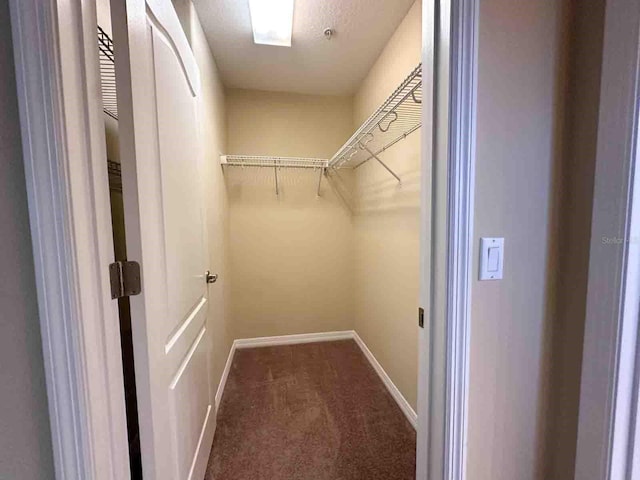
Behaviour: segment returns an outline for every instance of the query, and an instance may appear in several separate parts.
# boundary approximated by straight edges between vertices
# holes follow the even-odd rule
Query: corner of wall
[[[598,122],[600,82],[604,24],[605,0],[597,0],[587,5],[578,1],[569,1],[568,24],[566,39],[567,50],[566,69],[564,147],[557,197],[557,255],[554,302],[550,320],[554,325],[550,350],[550,376],[548,398],[549,405],[547,423],[545,478],[574,478],[581,372],[585,321],[591,222]]]

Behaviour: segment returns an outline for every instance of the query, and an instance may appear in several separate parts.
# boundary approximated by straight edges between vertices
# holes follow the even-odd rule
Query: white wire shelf
[[[265,156],[228,155],[227,155],[222,155],[220,164],[230,166],[253,167],[268,167],[272,168],[276,167],[289,168],[318,168],[322,169],[328,167],[328,160],[315,158],[291,157]]]
[[[376,159],[393,175],[400,180],[377,156],[421,127],[422,114],[421,110],[422,96],[422,69],[420,63],[394,92],[361,126],[329,161],[329,166],[335,168],[356,168],[372,159]]]
[[[101,87],[102,92],[103,110],[106,114],[117,120],[118,116],[115,72],[113,43],[110,37],[98,26],[98,41]]]
[[[328,166],[328,159],[293,157],[261,156],[229,155],[221,155],[221,165],[235,167],[251,167],[272,168],[274,172],[274,182],[276,196],[280,194],[280,187],[278,175],[278,171],[282,168],[302,168],[306,169],[310,168],[319,170],[317,189],[317,195],[320,196],[322,178],[325,173]]]
[[[311,168],[320,170],[318,182],[318,196],[320,192],[320,186],[323,176],[330,166],[334,169],[345,168],[357,168],[373,158],[400,182],[400,177],[379,158],[380,154],[421,127],[422,111],[422,65],[418,65],[392,94],[361,126],[331,159],[292,157],[234,155],[221,155],[222,166],[261,167],[274,168],[275,192],[279,195],[278,169],[283,168]]]

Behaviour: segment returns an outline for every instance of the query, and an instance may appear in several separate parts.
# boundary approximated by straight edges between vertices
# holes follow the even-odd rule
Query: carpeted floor
[[[401,480],[415,478],[415,432],[354,341],[343,341],[237,350],[227,382],[218,417],[215,437],[205,480]]]

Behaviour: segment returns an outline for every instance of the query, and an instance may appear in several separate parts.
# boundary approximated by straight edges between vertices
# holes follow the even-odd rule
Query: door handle
[[[218,274],[211,273],[210,271],[206,271],[205,275],[205,279],[207,284],[212,284],[216,282],[218,278]]]

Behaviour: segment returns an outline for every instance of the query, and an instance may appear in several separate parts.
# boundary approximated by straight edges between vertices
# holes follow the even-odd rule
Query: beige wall
[[[553,308],[558,238],[557,203],[559,166],[562,162],[566,65],[566,36],[568,29],[568,2],[549,0],[514,2],[506,0],[484,0],[480,6],[477,147],[475,217],[475,246],[481,236],[505,236],[504,280],[498,281],[474,281],[472,299],[472,329],[470,369],[468,480],[525,480],[537,478],[570,478],[544,476],[544,451],[548,411],[550,346],[555,322]]]
[[[233,337],[240,338],[353,329],[352,298],[352,236],[350,211],[324,179],[321,198],[316,197],[318,171],[286,169],[280,170],[280,196],[276,196],[273,169],[227,167],[225,174],[230,203],[230,257],[232,277],[231,298],[233,318]],[[313,96],[241,90],[228,90],[227,97],[228,154],[296,156],[329,158],[352,133],[352,107],[350,98]]]
[[[589,2],[571,0],[572,7],[571,18],[566,126],[566,142],[565,159],[561,167],[560,194],[560,222],[558,252],[558,290],[552,352],[549,427],[547,447],[547,470],[545,478],[555,479],[574,478],[576,445],[586,305],[592,206],[598,120],[605,0],[593,0]]]
[[[0,262],[2,273],[0,277],[0,479],[40,480],[53,478],[54,471],[37,301],[27,202],[27,197],[23,164],[11,32],[8,23],[9,13],[8,2],[1,2],[0,7],[0,18],[5,19],[0,35]]]
[[[377,162],[371,161],[357,169],[354,177],[356,205],[354,220],[354,267],[355,329],[415,410],[417,399],[417,314],[419,290],[420,198],[420,132],[417,131],[380,156],[402,178],[402,186]],[[363,82],[354,99],[354,127],[360,125],[386,99],[421,60],[421,1],[419,0],[412,7]]]

